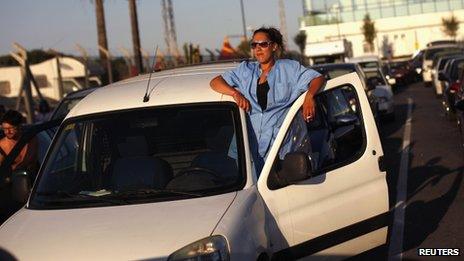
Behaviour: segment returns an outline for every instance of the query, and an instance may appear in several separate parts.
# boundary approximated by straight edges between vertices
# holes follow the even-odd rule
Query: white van
[[[296,259],[311,255],[342,258],[358,254],[386,243],[389,217],[389,201],[381,142],[363,85],[355,72],[330,80],[316,97],[317,109],[315,120],[303,127],[308,131],[293,132],[298,125],[304,94],[296,100],[286,116],[261,171],[256,173],[252,148],[253,136],[249,135],[247,114],[236,105],[230,97],[212,91],[209,85],[210,79],[237,64],[192,67],[156,73],[151,80],[145,75],[95,90],[73,108],[61,125],[48,151],[26,205],[0,227],[0,248],[3,253],[20,260],[142,260],[268,260],[272,258],[279,260]],[[13,191],[27,196],[27,173],[11,173]],[[144,103],[146,88],[150,99]]]

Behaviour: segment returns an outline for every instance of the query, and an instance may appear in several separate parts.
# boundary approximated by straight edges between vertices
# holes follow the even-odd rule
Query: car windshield
[[[461,51],[463,50],[458,47],[445,47],[441,48],[427,49],[425,52],[425,60],[432,60],[434,59],[436,54],[443,52],[456,52]]]
[[[78,102],[84,98],[85,97],[81,97],[77,98],[69,99],[64,99],[59,105],[59,106],[56,110],[52,116],[51,120],[60,119],[62,119],[66,117],[66,116],[69,112]]]
[[[225,193],[241,189],[245,181],[242,159],[241,135],[238,110],[234,103],[225,104],[190,105],[126,111],[68,120],[62,125],[49,152],[32,195],[30,206],[34,208],[62,208],[85,207],[118,204],[131,204],[180,199]]]

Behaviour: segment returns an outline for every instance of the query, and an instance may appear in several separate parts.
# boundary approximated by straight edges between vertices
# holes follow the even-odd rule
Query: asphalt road
[[[382,124],[379,129],[382,139],[387,169],[387,176],[390,195],[390,208],[396,212],[399,207],[404,206],[404,219],[398,218],[394,219],[394,226],[402,225],[404,229],[401,234],[389,232],[390,246],[382,247],[359,256],[353,259],[398,260],[417,260],[430,259],[430,257],[418,255],[420,248],[460,248],[460,256],[464,256],[464,190],[463,186],[464,156],[464,150],[459,144],[460,137],[455,121],[447,120],[441,105],[441,100],[436,98],[432,88],[425,87],[423,83],[416,83],[411,85],[398,88],[395,95],[395,103],[396,117],[395,121]],[[403,150],[410,160],[404,161],[405,169],[403,174],[407,184],[404,189],[405,201],[403,205],[398,201],[397,194],[401,187],[397,187],[400,176],[400,168]],[[408,107],[408,99],[412,99],[413,104],[410,116],[411,130],[409,147],[403,148]],[[392,250],[395,244],[399,246],[400,251],[395,253]],[[450,257],[434,257],[431,259],[441,259]]]

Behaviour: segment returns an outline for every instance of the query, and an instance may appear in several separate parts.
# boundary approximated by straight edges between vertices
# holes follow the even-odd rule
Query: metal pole
[[[128,76],[131,77],[132,75],[132,61],[130,52],[125,48],[123,47],[119,47],[119,49],[123,54],[123,58],[124,56],[128,69]],[[138,72],[140,72],[139,70]]]
[[[150,57],[149,58],[149,53],[147,52],[142,48],[140,48],[140,52],[141,52],[143,59],[144,57],[146,67],[144,71],[145,72],[151,71],[150,70],[150,65],[149,61]]]
[[[243,30],[244,40],[247,41],[246,24],[245,20],[245,16],[244,9],[243,0],[240,0],[241,10],[242,18]]]
[[[26,119],[28,124],[32,124],[34,121],[34,116],[33,101],[31,87],[31,82],[29,76],[30,75],[26,73],[23,87],[25,91],[25,97],[24,95],[25,101],[25,107],[27,115]],[[27,60],[26,61],[26,69],[29,65],[29,64]]]
[[[107,59],[106,58],[107,65],[107,69],[109,82],[110,84],[113,83],[112,67],[111,62],[111,53],[105,48],[101,46],[99,46],[99,50],[104,53]]]
[[[51,49],[50,48],[49,52],[55,55],[56,64],[57,68],[57,75],[58,91],[58,95],[60,101],[64,96],[65,93],[64,92],[62,75],[61,71],[60,60],[60,53],[55,50]]]
[[[84,88],[89,88],[89,83],[88,66],[88,54],[86,50],[81,46],[78,44],[76,44],[77,51],[78,50],[81,54],[82,56],[82,60],[84,67],[85,84]]]
[[[16,109],[19,110],[20,102],[21,97],[24,92],[24,96],[26,113],[27,114],[26,119],[27,123],[32,124],[34,121],[34,117],[33,100],[32,95],[30,78],[27,69],[29,65],[28,60],[27,52],[25,48],[18,44],[14,42],[13,46],[19,51],[20,55],[12,53],[12,57],[17,60],[21,67],[21,73],[23,78],[21,88],[16,106]]]

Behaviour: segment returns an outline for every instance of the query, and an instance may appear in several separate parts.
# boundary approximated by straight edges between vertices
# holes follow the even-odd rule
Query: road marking
[[[409,161],[410,142],[411,130],[411,125],[413,101],[412,98],[408,98],[408,104],[407,119],[405,125],[403,137],[402,151],[397,186],[397,194],[394,215],[394,219],[391,232],[388,256],[388,260],[401,260],[402,258],[405,214],[407,190],[407,180]]]

